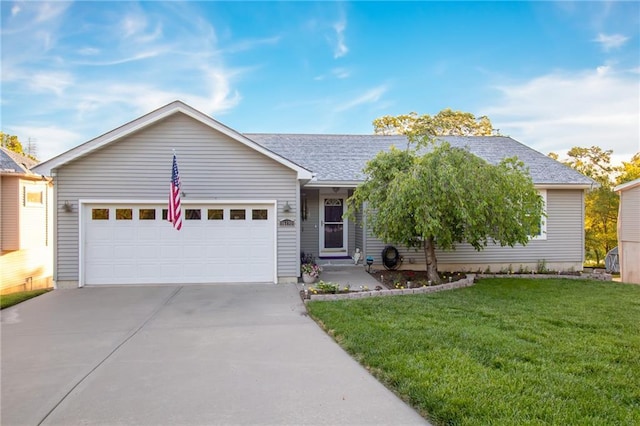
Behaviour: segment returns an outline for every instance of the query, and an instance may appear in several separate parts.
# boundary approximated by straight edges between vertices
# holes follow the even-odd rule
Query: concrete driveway
[[[379,383],[337,345],[307,316],[295,285],[260,285],[160,286],[108,287],[54,291],[1,312],[1,425],[76,424],[208,425],[225,424],[317,425],[428,424],[420,416]]]

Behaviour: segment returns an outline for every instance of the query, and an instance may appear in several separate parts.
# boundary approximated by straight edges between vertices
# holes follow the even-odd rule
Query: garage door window
[[[155,220],[156,216],[156,210],[154,209],[140,209],[139,212],[139,220]]]
[[[188,220],[201,220],[201,210],[199,209],[186,209],[185,212],[185,219]]]
[[[99,208],[93,208],[92,211],[92,220],[108,220],[109,218],[109,209]]]
[[[268,216],[267,209],[252,209],[252,220],[267,220]]]
[[[132,209],[116,209],[116,220],[132,220]]]
[[[224,218],[224,210],[222,209],[208,209],[208,220],[223,220]]]
[[[230,216],[231,220],[245,220],[246,218],[246,211],[243,209],[230,209]]]

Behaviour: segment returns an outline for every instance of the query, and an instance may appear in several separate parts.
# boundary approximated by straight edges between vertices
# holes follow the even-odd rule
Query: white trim
[[[541,221],[540,230],[540,234],[535,236],[530,236],[529,238],[531,241],[536,240],[547,240],[547,215],[546,217],[547,211],[547,189],[542,189],[536,188],[538,192],[543,199],[543,213],[546,214],[542,216]]]
[[[52,170],[56,169],[76,159],[84,156],[116,140],[127,136],[153,124],[167,117],[180,112],[233,139],[279,163],[295,171],[298,179],[309,180],[313,178],[312,172],[265,148],[245,136],[187,105],[180,101],[175,101],[93,139],[51,159],[32,167],[35,172],[46,174],[50,174]]]
[[[305,188],[329,188],[333,187],[350,188],[354,188],[363,183],[363,181],[315,181],[313,180],[304,185]]]
[[[84,252],[84,236],[85,230],[83,224],[83,212],[86,205],[99,204],[134,204],[138,205],[151,204],[164,204],[168,203],[167,199],[161,200],[104,199],[78,199],[78,263],[79,268],[78,272],[78,287],[84,287],[85,283]],[[268,205],[273,208],[273,215],[274,219],[273,230],[274,244],[273,248],[274,252],[273,279],[274,284],[278,282],[278,248],[277,244],[278,238],[278,213],[277,200],[249,200],[245,199],[237,200],[232,199],[228,200],[217,200],[181,200],[181,204],[226,205],[240,205],[244,204],[251,205]],[[54,249],[54,257],[56,251]],[[55,248],[58,248],[56,243]]]
[[[535,189],[594,189],[600,186],[595,182],[592,184],[534,184]]]
[[[614,192],[619,192],[630,189],[636,186],[640,185],[640,178],[624,183],[617,186],[613,188]]]
[[[297,212],[295,212],[296,236],[296,268],[297,272],[296,276],[299,277],[301,276],[301,260],[300,256],[301,250],[301,236],[302,216],[301,193],[301,184],[298,180],[297,187],[296,196],[296,200]]]

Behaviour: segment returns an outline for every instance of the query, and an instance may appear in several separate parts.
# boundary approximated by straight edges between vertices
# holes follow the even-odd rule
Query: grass
[[[545,424],[586,425],[640,424],[640,286],[583,280],[498,278],[482,280],[473,287],[452,291],[419,295],[308,303],[309,312],[340,344],[386,385],[436,425],[541,425]]]
[[[15,305],[24,301],[40,295],[46,293],[52,289],[41,289],[37,290],[28,291],[13,293],[0,296],[0,309],[4,309]]]

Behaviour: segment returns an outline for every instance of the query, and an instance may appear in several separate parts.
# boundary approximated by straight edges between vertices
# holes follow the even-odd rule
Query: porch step
[[[316,263],[321,266],[341,266],[354,265],[354,263],[353,259],[349,258],[329,258],[321,259],[323,258],[318,258],[317,260],[316,258]],[[362,264],[362,260],[360,260],[359,264],[361,265]]]

